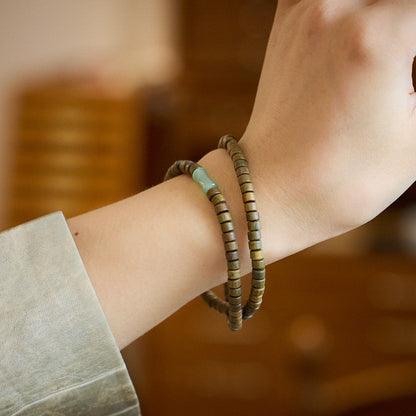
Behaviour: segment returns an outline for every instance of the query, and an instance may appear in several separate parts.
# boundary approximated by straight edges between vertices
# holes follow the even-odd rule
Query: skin
[[[411,79],[411,65],[416,52],[416,1],[404,0],[304,0],[298,1],[280,0],[268,46],[253,113],[240,143],[248,158],[262,222],[263,247],[267,264],[362,225],[386,208],[413,183],[416,177],[416,100]],[[226,265],[220,229],[212,206],[200,189],[189,177],[181,176],[118,203],[70,219],[68,223],[111,328],[120,348],[124,347],[202,292],[226,281]],[[243,274],[250,273],[250,264],[246,235],[247,228],[239,188],[231,162],[225,150],[219,149],[206,154],[199,162],[219,185],[228,202],[237,232]]]

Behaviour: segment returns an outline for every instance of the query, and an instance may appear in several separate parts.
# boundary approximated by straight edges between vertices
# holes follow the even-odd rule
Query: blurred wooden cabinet
[[[145,168],[144,161],[143,112],[139,93],[134,92],[120,94],[115,90],[78,82],[63,82],[47,81],[31,85],[23,89],[17,100],[17,114],[11,192],[10,225],[14,225],[56,210],[63,210],[68,217],[117,201],[136,192],[144,185]]]
[[[221,136],[230,133],[238,137],[242,135],[249,120],[254,101],[268,38],[277,4],[276,0],[226,0],[222,1],[178,0],[179,38],[179,53],[182,71],[175,84],[164,94],[154,96],[151,107],[153,116],[154,136],[150,145],[153,150],[148,156],[155,171],[151,173],[153,184],[159,182],[167,169],[174,160],[186,158],[196,160],[209,151],[215,149]]]

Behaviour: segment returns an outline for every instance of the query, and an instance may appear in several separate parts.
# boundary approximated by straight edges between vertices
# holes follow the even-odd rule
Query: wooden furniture
[[[142,111],[140,107],[140,98],[137,93],[119,94],[116,90],[104,89],[99,86],[76,82],[60,82],[48,81],[25,87],[17,99],[17,110],[18,116],[16,121],[14,157],[11,192],[10,225],[14,225],[56,210],[63,210],[65,215],[69,217],[110,203],[137,192],[143,186],[145,167],[143,161],[144,149]]]

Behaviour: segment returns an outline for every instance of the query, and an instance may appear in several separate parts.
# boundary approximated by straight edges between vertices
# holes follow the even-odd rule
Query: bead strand
[[[235,171],[237,176],[241,192],[245,210],[248,228],[248,242],[252,267],[252,276],[251,289],[248,301],[243,309],[243,319],[248,319],[252,317],[256,311],[260,308],[265,288],[265,262],[262,247],[260,217],[257,208],[253,185],[251,179],[248,163],[240,146],[239,146],[235,137],[231,135],[225,135],[220,140],[218,146],[227,150],[233,162]]]
[[[210,201],[214,206],[218,221],[221,227],[227,265],[227,281],[224,285],[225,300],[220,299],[212,290],[204,292],[201,296],[204,301],[212,308],[228,317],[228,324],[231,330],[235,331],[241,328],[243,319],[242,302],[241,277],[240,264],[238,252],[238,246],[235,235],[231,215],[228,209],[225,198],[220,191],[217,184],[209,177],[205,169],[196,163],[191,161],[185,161],[181,160],[174,163],[168,170],[165,176],[164,181],[182,174],[186,174],[190,176],[199,184]]]

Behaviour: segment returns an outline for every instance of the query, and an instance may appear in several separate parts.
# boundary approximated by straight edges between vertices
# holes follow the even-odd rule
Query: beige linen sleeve
[[[140,414],[138,401],[126,368],[80,257],[62,213],[54,213],[0,233],[0,416],[18,416],[59,415],[136,416]]]

